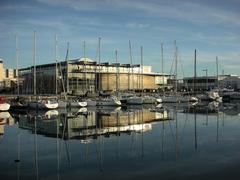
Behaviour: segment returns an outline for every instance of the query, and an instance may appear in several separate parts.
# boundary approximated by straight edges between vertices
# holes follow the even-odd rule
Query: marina
[[[0,180],[7,180],[147,180],[226,180],[239,179],[240,175],[240,76],[239,33],[240,1],[234,0],[203,1],[183,0],[103,0],[50,0],[0,0],[0,29],[1,27],[0,42]]]

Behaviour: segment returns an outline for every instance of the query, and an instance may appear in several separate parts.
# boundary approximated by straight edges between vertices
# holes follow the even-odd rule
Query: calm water
[[[163,105],[163,109],[152,106],[136,106],[124,108],[74,109],[70,111],[63,110],[42,112],[0,113],[2,119],[0,127],[1,136],[0,141],[0,175],[1,179],[68,179],[144,179],[148,178],[155,179],[223,179],[236,177],[240,175],[239,169],[240,163],[240,104],[219,104],[198,105],[194,107],[187,105]]]

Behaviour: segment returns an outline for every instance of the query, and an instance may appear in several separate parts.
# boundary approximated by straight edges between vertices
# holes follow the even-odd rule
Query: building
[[[109,92],[130,90],[133,91],[141,91],[142,89],[147,92],[151,91],[155,91],[167,84],[167,80],[169,77],[169,75],[152,72],[152,66],[146,66],[136,65],[113,63],[114,64],[106,63],[101,63],[99,64],[87,58],[81,58],[67,61],[63,61],[57,64],[56,63],[40,65],[36,66],[36,88],[37,94],[53,94],[67,92],[68,94],[79,95],[83,95],[87,93],[93,93],[98,91]],[[19,77],[24,80],[21,84],[20,91],[27,94],[29,93],[33,93],[34,85],[34,67],[27,67],[29,68],[19,69]]]
[[[194,78],[195,77],[187,77],[183,78],[183,84],[184,88],[189,90],[192,91],[193,91],[195,85],[195,90],[197,91],[201,91],[210,90],[218,87],[221,88],[233,88],[236,90],[240,89],[240,81],[239,76],[227,75],[219,75],[218,78],[215,76],[202,76]]]
[[[5,73],[4,66],[3,61],[4,60],[0,59],[0,82],[2,82],[4,80],[5,76],[4,71]]]
[[[221,88],[225,88],[234,89],[235,91],[239,91],[240,89],[240,77],[238,76],[231,75],[230,77],[230,75],[228,76],[222,80],[220,82],[219,80],[219,85]]]

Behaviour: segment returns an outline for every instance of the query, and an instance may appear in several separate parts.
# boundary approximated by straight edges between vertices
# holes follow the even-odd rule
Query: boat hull
[[[85,101],[78,101],[74,102],[70,102],[70,106],[73,107],[86,107],[87,106],[87,102]]]
[[[57,103],[52,103],[49,101],[39,101],[35,102],[30,102],[29,104],[29,108],[36,109],[54,109],[58,108],[58,103],[56,102]]]
[[[0,111],[8,111],[10,108],[10,104],[6,103],[1,103],[0,106]]]

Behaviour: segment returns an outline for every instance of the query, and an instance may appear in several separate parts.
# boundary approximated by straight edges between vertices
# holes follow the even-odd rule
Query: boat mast
[[[131,41],[129,39],[129,49],[130,63],[131,72],[132,84],[132,89],[134,92],[134,82],[133,69],[132,55]],[[129,84],[129,90],[130,88],[130,82]]]
[[[176,45],[176,40],[174,41],[175,49],[175,92],[177,95],[177,87],[178,89],[177,85],[178,87],[177,78],[177,66],[178,64],[177,59],[178,61],[177,57],[178,49]]]
[[[218,56],[216,56],[216,71],[217,85],[218,90],[219,89],[219,85],[218,74]]]
[[[55,93],[57,97],[58,93],[58,73],[57,58],[57,44],[58,46],[57,41],[57,34],[55,34]]]
[[[163,96],[165,93],[165,88],[164,90],[165,86],[164,88],[165,84],[164,81],[163,68],[163,43],[161,43],[161,66],[162,74],[162,78],[163,92]]]
[[[141,94],[142,92],[141,96],[143,96],[143,48],[141,45],[141,90],[142,88]]]
[[[100,91],[100,66],[101,54],[100,49],[101,51],[100,47],[101,49],[101,37],[99,37],[98,42],[98,91]]]
[[[34,49],[33,59],[34,69],[34,73],[33,71],[34,75],[34,95],[36,98],[36,31],[34,31],[34,45],[33,43]]]
[[[85,66],[86,60],[86,43],[87,42],[83,41],[83,45],[84,57],[84,71],[85,85],[85,89],[86,93],[88,89],[87,85],[88,87],[87,80],[86,75],[87,77],[86,72],[86,64]]]
[[[19,51],[18,40],[18,36],[16,33],[16,70],[17,84],[17,94],[19,97],[19,70],[17,69],[19,69],[18,65],[19,67]]]
[[[68,73],[69,67],[68,68],[69,64],[69,41],[67,44],[67,48],[66,61],[66,79],[67,89],[67,93],[69,93],[69,80],[68,75],[69,71]]]
[[[118,59],[118,52],[119,51],[115,50],[115,54],[116,66],[116,91],[118,94],[119,86],[119,72]]]
[[[195,90],[196,92],[196,50],[195,48],[194,55],[194,74],[193,87],[193,94],[195,95],[196,94]]]

